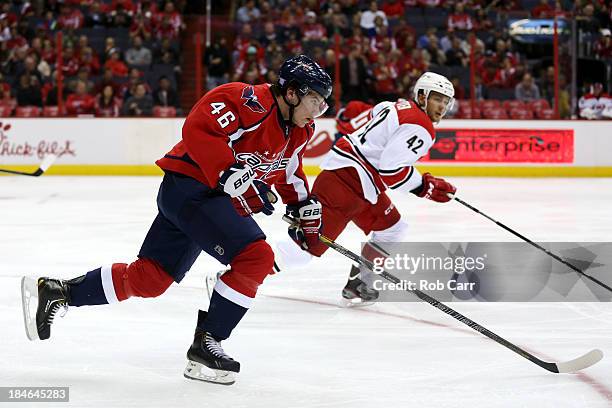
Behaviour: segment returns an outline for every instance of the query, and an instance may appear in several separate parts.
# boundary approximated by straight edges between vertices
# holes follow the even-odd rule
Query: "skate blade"
[[[184,377],[190,379],[213,383],[223,385],[232,385],[235,381],[235,373],[228,371],[216,369],[212,369],[194,361],[188,361],[187,366],[184,372]]]
[[[363,301],[363,300],[359,298],[347,299],[343,297],[339,300],[339,305],[344,308],[352,308],[370,306],[374,304],[376,302],[370,301]]]
[[[36,322],[36,309],[38,305],[38,289],[37,280],[35,279],[23,276],[21,282],[22,306],[25,330],[28,339],[32,341],[39,340],[38,332]]]

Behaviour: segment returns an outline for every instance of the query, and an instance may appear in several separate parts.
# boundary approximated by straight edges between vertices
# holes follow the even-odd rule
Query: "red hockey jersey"
[[[235,162],[247,164],[256,172],[257,177],[269,185],[273,185],[285,203],[294,204],[309,197],[309,188],[302,166],[302,157],[307,143],[314,133],[314,122],[303,128],[295,126],[286,126],[269,84],[251,85],[240,83],[230,83],[218,87],[210,91],[197,102],[187,117],[182,129],[182,140],[168,153],[155,163],[163,169],[187,175],[213,188],[217,186],[220,174]]]

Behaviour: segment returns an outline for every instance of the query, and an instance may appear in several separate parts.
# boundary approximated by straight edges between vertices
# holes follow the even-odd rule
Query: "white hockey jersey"
[[[373,204],[377,202],[379,194],[389,188],[409,192],[422,184],[422,176],[413,166],[416,161],[427,153],[435,141],[435,134],[432,122],[426,113],[413,101],[402,101],[400,102],[381,102],[372,109],[370,120],[354,132],[339,139],[320,165],[322,169],[331,170],[348,167],[354,167],[359,175],[365,198]]]

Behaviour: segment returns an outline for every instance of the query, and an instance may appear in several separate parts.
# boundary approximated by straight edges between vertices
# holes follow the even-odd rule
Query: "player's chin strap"
[[[294,125],[293,120],[293,116],[295,108],[300,105],[300,104],[302,100],[298,95],[298,99],[299,101],[296,105],[292,104],[287,100],[286,95],[286,88],[281,94],[282,97],[284,102],[289,106],[289,117],[287,122],[289,122],[289,126],[293,126]],[[296,94],[297,96],[297,91]]]

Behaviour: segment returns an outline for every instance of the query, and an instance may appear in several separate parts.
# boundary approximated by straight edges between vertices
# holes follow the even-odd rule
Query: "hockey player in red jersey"
[[[263,232],[250,215],[257,213],[272,214],[276,197],[269,189],[273,185],[287,207],[287,212],[299,220],[301,235],[294,237],[307,247],[317,241],[321,220],[321,205],[311,194],[302,167],[302,155],[314,129],[313,120],[325,112],[332,87],[331,79],[319,65],[306,56],[299,56],[288,60],[280,67],[278,84],[249,85],[242,83],[230,83],[215,88],[199,100],[186,118],[182,131],[182,140],[157,163],[165,172],[157,197],[158,213],[143,243],[137,260],[131,264],[112,263],[93,270],[82,276],[66,281],[48,278],[22,279],[22,293],[27,335],[32,340],[50,338],[50,326],[57,311],[62,307],[106,304],[123,301],[131,297],[156,297],[165,292],[172,282],[180,282],[203,250],[231,269],[216,283],[207,312],[199,311],[194,340],[187,353],[188,363],[184,375],[189,378],[228,384],[232,383],[241,365],[225,353],[220,343],[228,337],[250,307],[260,284],[273,271],[274,255]],[[27,305],[37,301],[36,316],[31,316]],[[215,373],[206,375],[206,367]]]
[[[414,99],[394,102],[382,102],[370,109],[362,104],[363,112],[352,112],[352,126],[355,130],[339,139],[321,165],[322,171],[314,182],[312,192],[323,205],[323,234],[335,240],[352,220],[366,235],[370,234],[370,242],[401,242],[406,235],[407,225],[401,218],[399,212],[385,192],[388,187],[438,202],[447,202],[456,189],[449,183],[428,173],[421,175],[413,166],[418,159],[426,154],[435,141],[433,122],[439,122],[454,102],[454,88],[450,81],[442,75],[426,72],[417,81],[414,88]],[[367,286],[360,277],[360,268],[353,267],[342,295],[349,302],[373,301],[378,297],[378,292]],[[318,242],[308,247],[308,252],[316,256],[322,255],[328,248],[323,243]],[[379,256],[373,245],[365,244],[362,255],[368,258]]]

